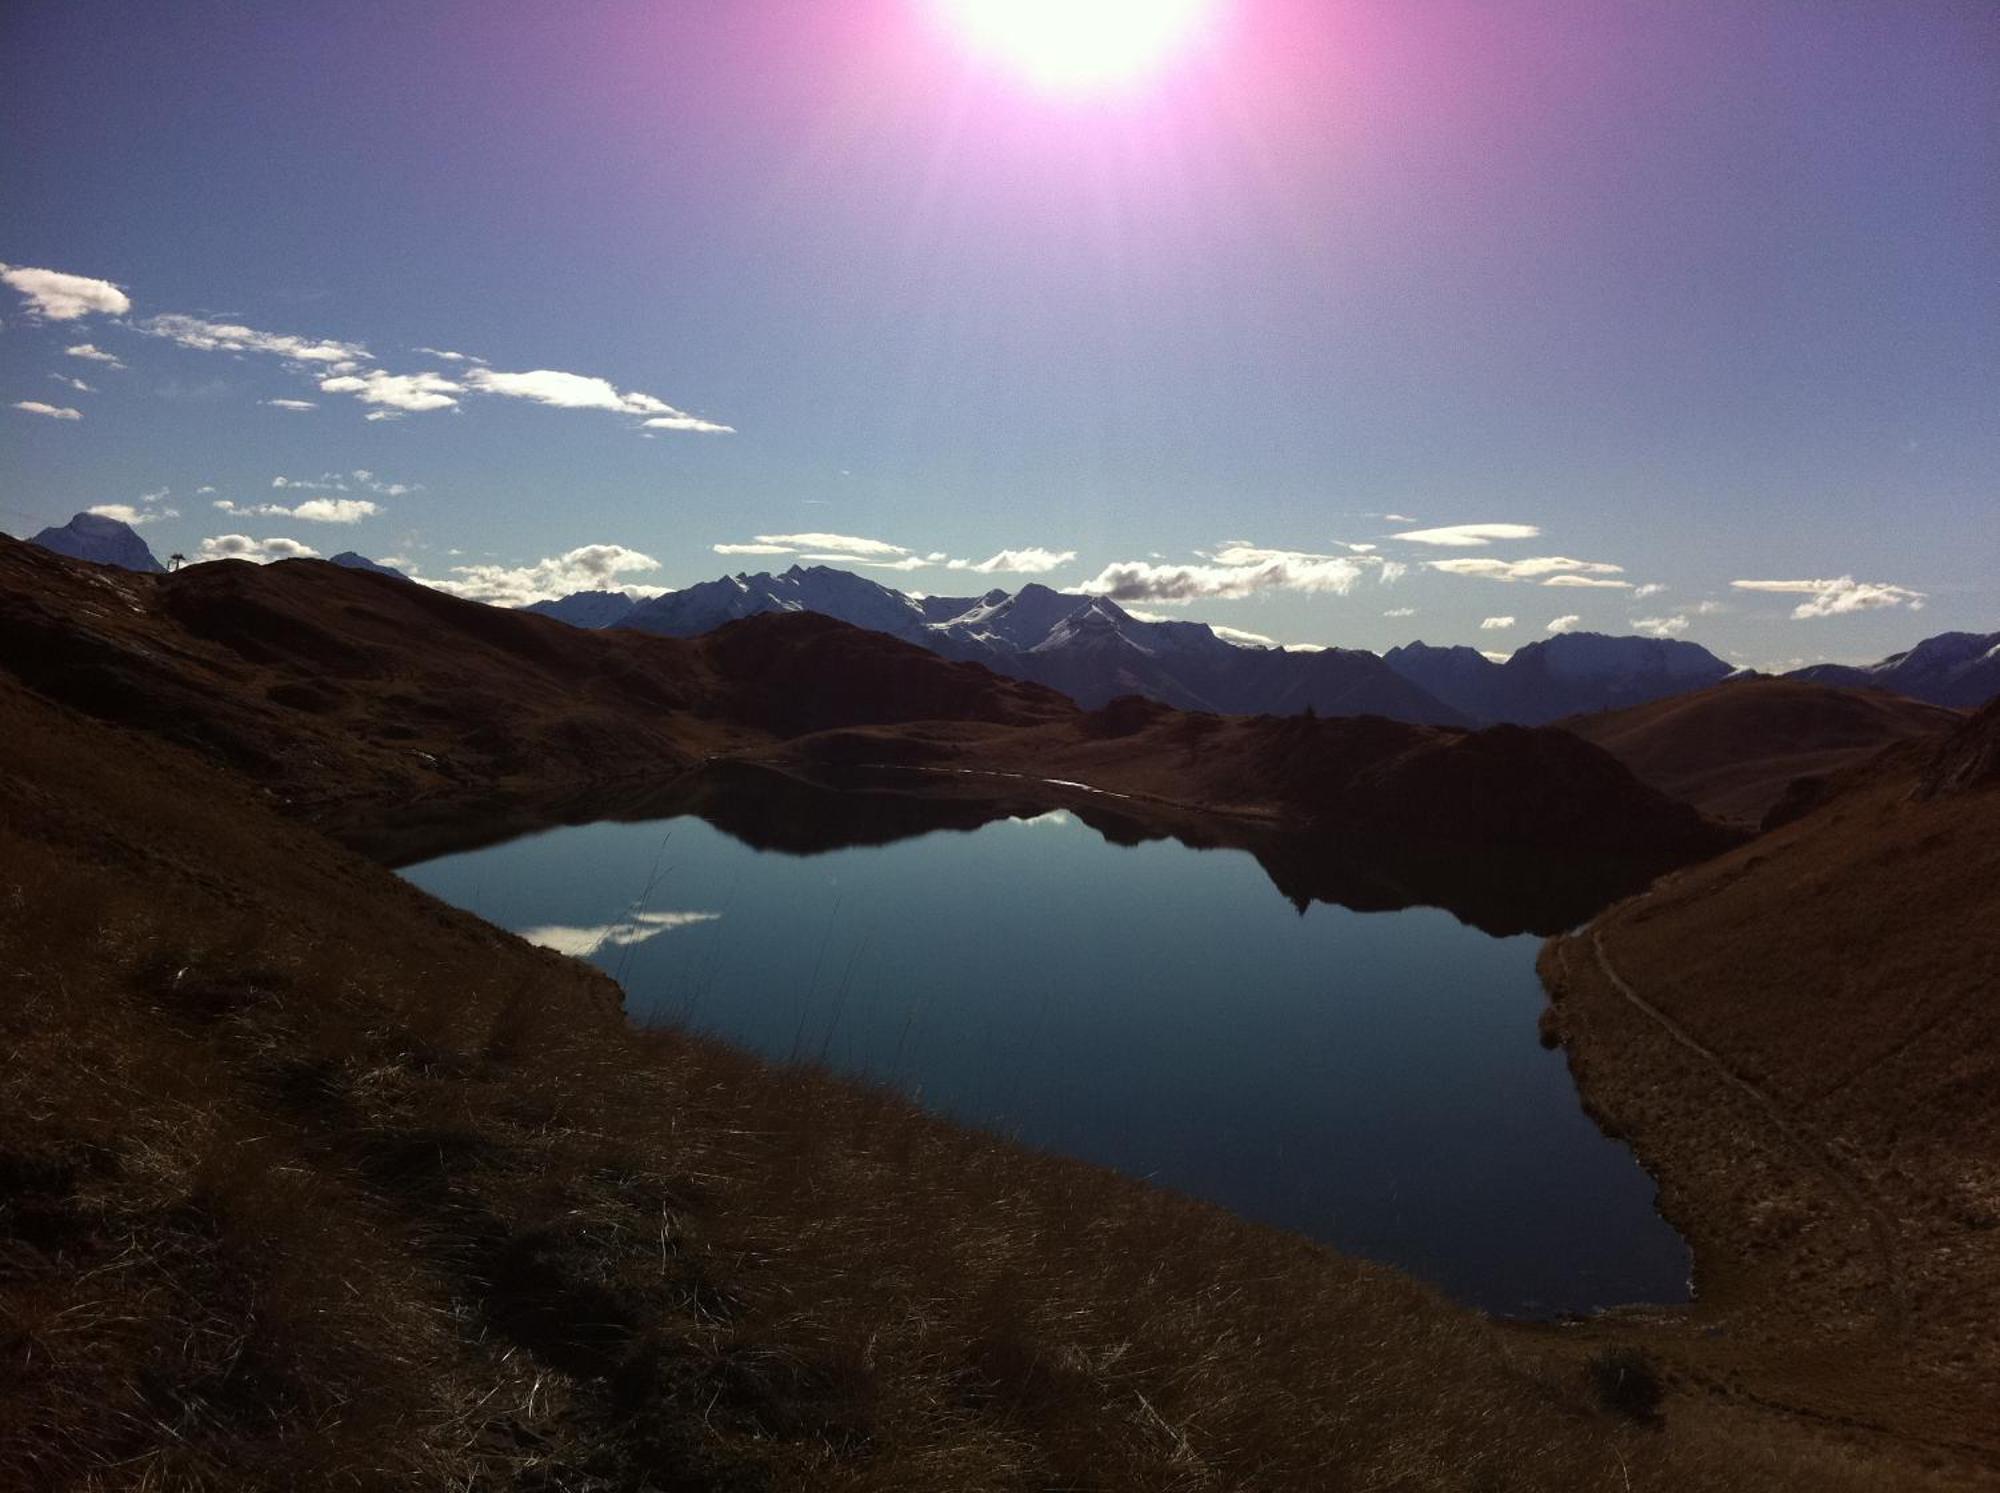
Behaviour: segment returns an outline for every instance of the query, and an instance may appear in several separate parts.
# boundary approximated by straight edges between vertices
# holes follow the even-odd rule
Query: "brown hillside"
[[[2000,1002],[2000,704],[1994,704],[1924,750],[1904,749],[1849,777],[1832,800],[1731,854],[1671,877],[1544,953],[1559,1025],[1585,1093],[1661,1175],[1666,1209],[1696,1245],[1698,1292],[1738,1352],[1754,1352],[1780,1398],[2000,1456],[2000,1337]]]
[[[1415,834],[1454,841],[1613,851],[1678,862],[1728,843],[1720,829],[1642,785],[1609,757],[1561,733],[1506,728],[1477,734],[1365,718],[1325,720],[1191,716],[1135,699],[1086,717],[1065,696],[820,616],[770,613],[689,640],[572,628],[552,619],[465,602],[404,581],[314,561],[210,563],[159,576],[108,570],[0,539],[0,667],[62,704],[184,744],[246,772],[315,823],[359,828],[384,806],[524,799],[621,780],[660,780],[715,756],[769,753],[776,741],[836,731],[813,751],[855,750],[881,761],[948,761],[956,768],[1075,778],[1095,786],[1350,832]],[[920,724],[949,722],[947,748]]]
[[[448,908],[276,811],[252,781],[179,747],[59,708],[0,678],[0,1318],[0,1484],[10,1488],[1014,1489],[1362,1488],[1528,1490],[1946,1489],[1965,1485],[1893,1441],[1862,1439],[1665,1376],[1662,1422],[1635,1418],[1612,1370],[1647,1369],[1648,1329],[1607,1323],[1607,1337],[1508,1332],[1399,1277],[1132,1182],[927,1119],[870,1091],[758,1065],[706,1042],[628,1028],[607,979]]]
[[[1715,817],[1756,826],[1797,778],[1826,776],[1850,766],[1894,743],[1941,734],[1964,719],[1958,712],[1879,691],[1837,688],[1783,679],[1745,679],[1630,708],[1567,718],[1557,725],[1611,753],[1644,782]]]

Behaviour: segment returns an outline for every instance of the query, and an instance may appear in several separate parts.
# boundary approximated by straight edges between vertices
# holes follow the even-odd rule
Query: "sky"
[[[91,507],[133,518],[158,553],[256,558],[357,549],[479,598],[507,602],[605,584],[655,590],[821,556],[912,591],[968,595],[1036,580],[1287,642],[1382,648],[1414,638],[1506,651],[1563,629],[1689,637],[1754,667],[1876,658],[1935,631],[2000,629],[2000,9],[1986,0],[1826,5],[1813,0],[1382,0],[929,0],[271,5],[13,0],[0,11],[0,529],[22,535]]]

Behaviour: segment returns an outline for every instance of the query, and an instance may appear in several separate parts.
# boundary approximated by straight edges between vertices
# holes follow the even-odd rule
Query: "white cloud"
[[[14,402],[12,408],[29,413],[60,420],[79,420],[83,418],[81,411],[74,408],[54,406],[41,401],[26,400]]]
[[[1636,587],[1633,591],[1633,598],[1642,599],[1666,592],[1669,588],[1664,583],[1646,583]]]
[[[1633,619],[1630,624],[1634,631],[1644,636],[1658,638],[1670,638],[1685,632],[1689,625],[1687,617],[1682,614],[1668,617]]]
[[[896,558],[911,554],[909,547],[869,538],[820,532],[778,535],[762,534],[754,536],[755,543],[762,546],[776,546],[782,549],[755,551],[759,553],[775,553],[812,550],[831,554],[880,559]]]
[[[1279,646],[1273,638],[1247,630],[1212,623],[1207,625],[1214,634],[1225,641],[1240,646],[1274,648]]]
[[[764,543],[720,543],[711,546],[713,552],[720,555],[784,555],[796,553],[790,546]]]
[[[403,375],[390,374],[380,369],[371,369],[364,375],[342,374],[320,380],[319,387],[323,393],[353,393],[362,403],[402,412],[427,412],[457,405],[456,395],[463,392],[463,386],[435,373],[427,372]]]
[[[1513,656],[1507,652],[1488,650],[1480,650],[1482,656],[1492,663],[1499,664],[1506,664]]]
[[[1557,574],[1541,581],[1541,586],[1556,588],[1629,589],[1629,583],[1614,579],[1575,574]]]
[[[1388,618],[1402,618],[1417,615],[1417,609],[1413,607],[1398,607],[1384,612],[1383,617]]]
[[[1541,532],[1538,526],[1518,523],[1473,523],[1404,531],[1390,536],[1398,540],[1434,546],[1464,547],[1485,546],[1496,540],[1521,540],[1539,537]],[[1389,519],[1394,520],[1397,516],[1388,514]]]
[[[1481,630],[1503,630],[1515,627],[1517,619],[1513,616],[1491,616],[1483,619],[1480,624]]]
[[[1545,630],[1552,634],[1559,634],[1569,631],[1579,625],[1582,619],[1579,614],[1567,614],[1551,619],[1545,626]]]
[[[1380,547],[1372,543],[1344,543],[1344,547],[1353,553],[1367,554],[1375,551]]]
[[[1705,616],[1726,613],[1729,609],[1727,604],[1716,600],[1706,599],[1697,603],[1694,610],[1697,615]]]
[[[51,374],[53,380],[79,392],[90,393],[97,392],[94,388],[82,379],[59,373]]]
[[[1785,580],[1733,580],[1730,585],[1741,590],[1805,595],[1808,599],[1798,604],[1790,614],[1794,620],[1803,620],[1906,605],[1912,610],[1922,610],[1926,593],[1889,583],[1856,581],[1852,575],[1831,579]]]
[[[305,411],[317,408],[317,402],[307,400],[284,398],[274,398],[260,401],[262,405],[289,411]]]
[[[114,369],[123,369],[127,366],[114,355],[99,349],[89,342],[68,346],[65,350],[69,356],[99,363]]]
[[[418,353],[438,358],[450,362],[461,362],[484,365],[488,360],[460,352],[419,346],[411,350]]]
[[[1407,574],[1409,568],[1407,564],[1397,561],[1386,560],[1381,563],[1378,574],[1379,579],[1383,585],[1393,584]]]
[[[317,557],[318,551],[296,540],[280,537],[256,539],[240,534],[227,534],[202,539],[199,548],[199,560],[243,559],[261,564],[284,559]]]
[[[735,433],[734,427],[683,412],[677,412],[673,414],[646,419],[642,424],[646,429],[679,431],[701,433]]]
[[[32,315],[47,321],[69,321],[93,314],[124,315],[131,310],[131,302],[124,292],[110,281],[40,268],[0,265],[0,279],[24,298]]]
[[[1103,595],[1120,602],[1184,603],[1198,600],[1240,598],[1268,590],[1347,593],[1363,574],[1369,557],[1335,556],[1261,548],[1242,541],[1230,541],[1207,557],[1207,564],[1179,565],[1133,561],[1112,563],[1078,589],[1084,592]]]
[[[370,359],[370,353],[360,344],[260,331],[240,324],[216,322],[179,314],[163,314],[137,324],[140,330],[194,350],[269,354],[297,362],[349,366]]]
[[[591,544],[519,568],[488,564],[452,567],[457,580],[425,580],[427,584],[461,597],[506,606],[519,606],[542,600],[552,600],[579,590],[623,589],[638,594],[659,594],[660,588],[617,584],[619,575],[657,570],[659,562],[646,554],[616,544]]]
[[[1622,572],[1622,566],[1601,562],[1582,561],[1560,556],[1547,556],[1508,561],[1491,558],[1456,558],[1424,562],[1428,568],[1448,574],[1510,582],[1525,580],[1539,580],[1552,575],[1575,575],[1594,576],[1615,575]],[[1562,583],[1574,585],[1575,580]]]
[[[1039,574],[1049,572],[1076,559],[1076,552],[1072,550],[1059,551],[1038,547],[1003,550],[980,562],[957,559],[947,561],[947,569],[968,571],[981,574],[1006,573]]]
[[[392,409],[374,409],[364,415],[365,422],[380,422],[398,420],[406,417],[403,411]]]
[[[290,507],[280,504],[239,505],[229,500],[217,500],[213,505],[216,509],[237,516],[268,517],[289,517],[311,522],[339,524],[351,524],[382,512],[381,507],[368,499],[321,498],[308,499]]]
[[[571,957],[587,958],[607,946],[617,947],[639,944],[670,931],[717,921],[723,916],[720,912],[692,911],[657,912],[641,911],[621,920],[595,926],[544,925],[517,930],[519,936],[529,942]]]
[[[804,561],[817,564],[840,565],[896,571],[910,571],[928,567],[936,562],[914,554],[895,560],[864,559],[843,553],[802,553],[797,557]]]
[[[472,367],[464,374],[465,386],[485,393],[528,400],[557,408],[590,409],[650,417],[643,421],[645,428],[716,433],[733,433],[732,427],[712,422],[676,408],[655,397],[638,391],[620,391],[607,379],[548,369],[504,373],[484,367]]]
[[[157,509],[142,508],[122,503],[105,503],[91,506],[85,510],[90,514],[114,520],[134,527],[163,519],[178,517],[178,511],[171,508]]]

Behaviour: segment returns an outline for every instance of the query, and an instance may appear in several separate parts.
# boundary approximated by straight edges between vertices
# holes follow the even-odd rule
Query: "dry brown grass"
[[[70,717],[0,686],[0,1013],[9,1055],[0,1091],[0,1485],[15,1487],[1057,1488],[1876,1489],[1965,1485],[1886,1448],[1718,1398],[1668,1372],[1659,1426],[1604,1408],[1587,1365],[1605,1338],[1500,1329],[1405,1279],[1177,1197],[928,1118],[887,1096],[622,1021],[609,981],[458,914],[255,804],[241,784],[172,750]]]

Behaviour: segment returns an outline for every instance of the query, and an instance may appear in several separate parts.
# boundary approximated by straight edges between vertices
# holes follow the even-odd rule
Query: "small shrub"
[[[1600,1406],[1606,1410],[1642,1422],[1656,1422],[1664,1395],[1664,1386],[1657,1366],[1651,1356],[1642,1350],[1628,1347],[1616,1347],[1603,1350],[1591,1359],[1589,1369],[1592,1385]]]

